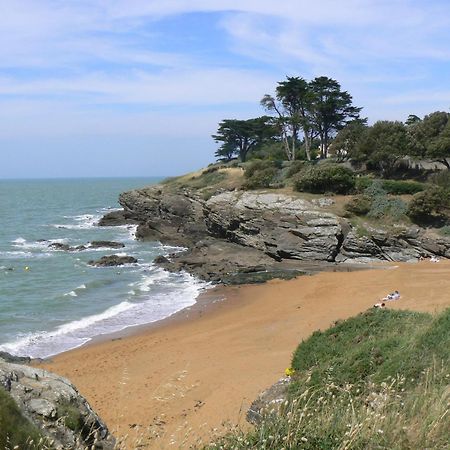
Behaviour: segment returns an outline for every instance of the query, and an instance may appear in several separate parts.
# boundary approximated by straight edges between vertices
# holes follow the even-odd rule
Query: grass
[[[450,309],[435,317],[425,314],[401,311],[375,309],[338,324],[323,332],[317,332],[298,346],[293,357],[292,366],[295,370],[286,401],[279,405],[269,405],[260,424],[247,433],[238,429],[205,447],[209,449],[306,449],[310,450],[379,449],[399,450],[414,449],[448,449],[450,440],[450,387]]]
[[[0,387],[0,449],[11,450],[17,448],[23,450],[42,450],[51,448],[48,443],[43,437],[37,427],[27,420],[22,414],[13,399]]]

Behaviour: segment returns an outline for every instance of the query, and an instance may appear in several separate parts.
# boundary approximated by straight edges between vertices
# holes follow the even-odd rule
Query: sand
[[[200,302],[198,307],[185,313],[186,319],[169,321],[158,327],[145,329],[126,337],[93,344],[60,355],[42,366],[69,378],[104,420],[115,435],[122,438],[127,435],[128,448],[185,448],[199,436],[208,441],[212,427],[219,433],[228,427],[227,423],[245,425],[245,412],[258,393],[279,379],[290,364],[292,354],[298,344],[315,330],[328,328],[335,320],[347,318],[372,307],[380,298],[398,288],[402,299],[387,303],[387,308],[406,309],[435,313],[450,306],[450,261],[435,263],[423,261],[415,264],[390,264],[381,269],[346,273],[322,273],[286,281],[275,280],[262,285],[220,288],[207,298],[227,298],[217,303]],[[143,447],[136,441],[141,435]]]

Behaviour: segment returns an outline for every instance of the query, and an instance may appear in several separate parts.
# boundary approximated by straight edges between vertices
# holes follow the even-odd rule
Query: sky
[[[449,111],[450,104],[450,0],[276,0],[0,0],[0,178],[90,177],[95,176],[168,176],[190,171],[213,162],[217,146],[211,137],[221,119],[246,119],[264,114],[259,103],[264,94],[273,93],[277,83],[289,76],[300,76],[309,79],[324,75],[338,80],[372,124],[378,119],[405,120],[408,114],[424,115],[435,110]]]

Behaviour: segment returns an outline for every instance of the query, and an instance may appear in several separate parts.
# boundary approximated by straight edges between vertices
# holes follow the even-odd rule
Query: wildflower
[[[291,367],[285,369],[285,374],[287,377],[291,377],[295,373],[295,369]]]

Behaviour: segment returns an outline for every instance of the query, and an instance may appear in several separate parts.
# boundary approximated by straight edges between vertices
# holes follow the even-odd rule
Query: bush
[[[374,180],[372,178],[365,176],[360,176],[355,179],[355,188],[356,192],[361,193],[363,193],[367,188],[371,186]]]
[[[355,188],[355,177],[353,173],[350,169],[337,165],[329,165],[311,166],[299,173],[295,181],[294,186],[297,191],[300,191],[314,193],[324,193],[331,192],[339,194],[348,194]]]
[[[401,198],[390,198],[387,192],[384,188],[384,182],[375,179],[370,186],[365,191],[365,196],[369,198],[370,202],[370,209],[367,216],[379,219],[383,217],[389,216],[397,220],[399,219],[407,213],[407,205]]]
[[[386,180],[385,180],[383,183],[383,187],[387,193],[392,194],[399,195],[403,195],[414,194],[420,192],[424,190],[424,186],[422,183],[411,181]]]
[[[371,206],[371,201],[369,197],[364,195],[355,197],[351,200],[345,205],[345,209],[349,212],[356,215],[361,216],[365,215],[370,212]]]
[[[305,162],[303,161],[292,161],[287,171],[286,176],[287,178],[291,178],[294,175],[298,173],[302,170],[303,170],[305,166]]]
[[[262,160],[264,161],[255,161],[251,163],[246,167],[244,175],[246,180],[243,186],[244,189],[249,189],[268,188],[276,181],[276,177],[279,171],[280,162],[274,161]]]
[[[450,170],[445,170],[434,174],[430,176],[429,181],[434,184],[436,185],[450,190]]]
[[[446,223],[450,217],[450,190],[438,186],[434,186],[424,191],[419,193],[414,196],[409,205],[407,213],[410,218],[415,222],[421,224],[427,224]]]

